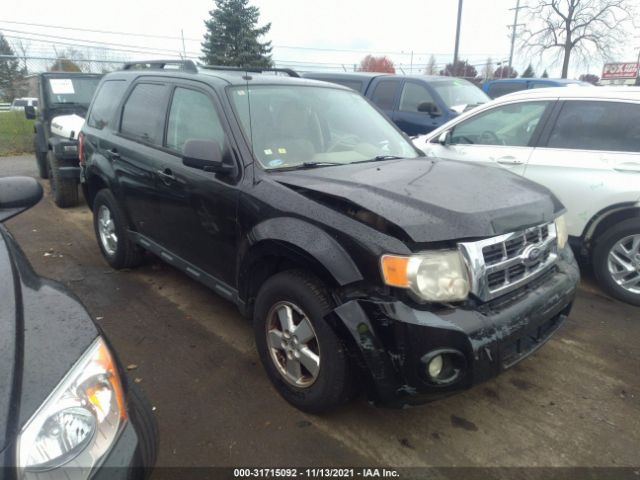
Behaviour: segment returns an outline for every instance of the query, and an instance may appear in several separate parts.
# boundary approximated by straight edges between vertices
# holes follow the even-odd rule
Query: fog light
[[[429,362],[428,367],[428,373],[431,378],[435,379],[439,376],[442,371],[443,365],[443,359],[442,355],[437,355]]]

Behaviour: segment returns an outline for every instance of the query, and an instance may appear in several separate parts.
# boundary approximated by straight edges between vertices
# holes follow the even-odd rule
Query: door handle
[[[162,170],[157,170],[156,172],[163,182],[164,183],[168,185],[172,183],[176,180],[176,178],[170,168],[166,168]]]
[[[107,151],[107,152],[109,159],[113,160],[117,160],[121,159],[120,155],[117,149],[115,148],[113,148]]]
[[[640,173],[640,163],[627,162],[625,163],[620,163],[616,165],[613,167],[615,171],[626,173]]]
[[[503,156],[505,157],[500,157],[496,159],[496,162],[502,165],[522,165],[524,162],[512,156]]]

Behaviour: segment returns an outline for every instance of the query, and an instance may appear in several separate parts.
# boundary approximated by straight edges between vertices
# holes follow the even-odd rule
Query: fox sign
[[[633,62],[631,63],[609,63],[605,64],[603,70],[602,79],[632,79],[638,77],[638,63]]]

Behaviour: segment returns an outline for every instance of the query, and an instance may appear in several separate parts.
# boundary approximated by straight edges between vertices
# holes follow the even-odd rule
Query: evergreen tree
[[[522,73],[521,78],[535,78],[535,72],[531,64],[529,64],[525,71]]]
[[[5,101],[11,101],[15,98],[24,95],[26,90],[24,82],[24,72],[20,69],[19,61],[10,45],[6,40],[2,33],[0,33],[0,55],[4,56],[15,57],[13,58],[0,58],[0,98]]]
[[[271,27],[270,23],[257,28],[260,13],[258,7],[248,5],[248,0],[215,0],[215,8],[209,12],[212,17],[204,22],[207,29],[202,44],[203,56],[201,60],[207,64],[246,67],[272,67],[271,53],[272,49],[270,41],[260,43],[259,38],[267,34]]]
[[[546,69],[545,69],[543,73],[541,78],[549,78],[549,75]]]

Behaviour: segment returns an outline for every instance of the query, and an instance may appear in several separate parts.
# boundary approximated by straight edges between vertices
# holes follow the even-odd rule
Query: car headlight
[[[458,250],[445,250],[441,251],[433,251],[409,256],[391,255],[382,255],[381,260],[381,268],[384,281],[387,285],[409,289],[419,297],[427,301],[438,302],[457,301],[464,300],[468,296],[470,287],[469,276],[461,254]]]
[[[558,248],[563,249],[566,245],[568,241],[568,232],[566,224],[566,218],[564,214],[555,219],[555,223],[557,239]]]
[[[122,425],[127,419],[122,387],[117,371],[116,365],[103,339],[98,337],[76,363],[27,423],[21,432],[18,439],[17,460],[24,477],[30,477],[37,472],[54,469],[63,465],[86,470],[87,477],[91,470],[111,447]]]

